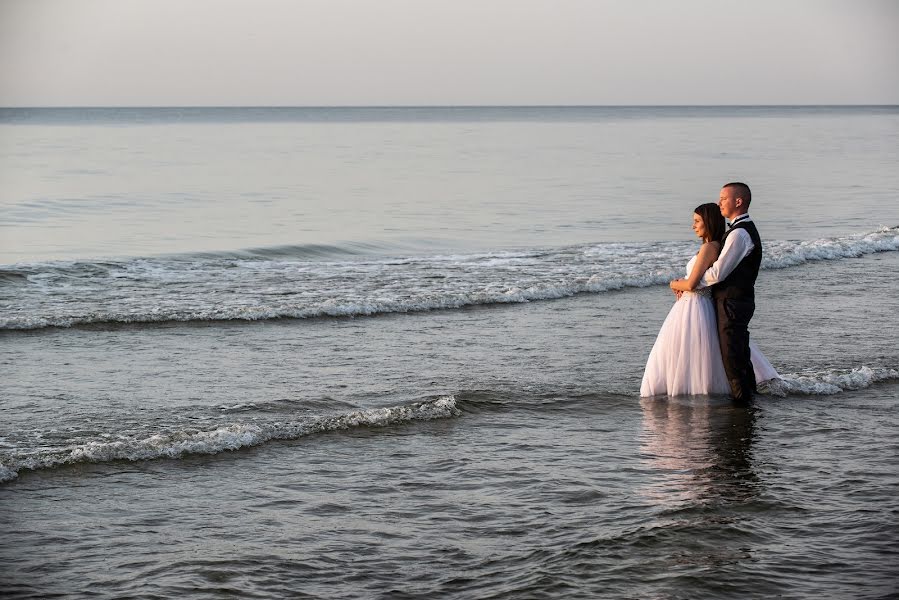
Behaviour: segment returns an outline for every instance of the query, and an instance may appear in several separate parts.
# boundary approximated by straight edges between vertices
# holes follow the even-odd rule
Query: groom
[[[735,400],[742,403],[750,402],[757,384],[750,358],[748,325],[755,311],[754,286],[762,259],[762,245],[757,229],[748,214],[751,197],[751,190],[745,183],[733,182],[724,185],[720,192],[718,204],[722,214],[730,222],[719,257],[705,273],[702,283],[711,287],[715,306],[720,347],[727,377]]]

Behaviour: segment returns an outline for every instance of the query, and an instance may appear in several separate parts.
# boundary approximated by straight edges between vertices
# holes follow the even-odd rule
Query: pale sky
[[[210,106],[270,105],[287,106],[528,105],[899,104],[899,0],[0,0],[0,106]]]

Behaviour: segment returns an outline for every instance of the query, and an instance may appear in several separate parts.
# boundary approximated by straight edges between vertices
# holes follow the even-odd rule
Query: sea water
[[[382,598],[582,597],[586,598],[885,597],[897,590],[899,455],[899,344],[899,182],[899,111],[894,107],[282,109],[1,109],[0,126],[0,592],[9,597],[249,597]],[[689,228],[696,205],[716,200],[722,182],[745,180],[755,192],[751,211],[766,244],[751,335],[783,376],[747,409],[716,397],[639,399],[639,382],[652,342],[673,300],[665,283],[680,275],[698,245]]]

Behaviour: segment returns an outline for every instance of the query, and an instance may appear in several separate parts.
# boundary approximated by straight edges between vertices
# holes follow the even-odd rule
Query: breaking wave
[[[761,393],[783,397],[789,395],[832,395],[847,391],[864,389],[878,382],[899,379],[899,370],[890,368],[863,366],[852,370],[831,370],[804,375],[800,374],[789,374],[781,375],[781,379],[767,382],[759,388]]]
[[[454,417],[459,414],[454,396],[444,396],[433,400],[404,405],[355,411],[337,415],[311,418],[294,422],[252,423],[232,423],[209,430],[184,430],[172,433],[158,434],[138,439],[125,439],[114,441],[94,441],[53,449],[43,449],[28,453],[14,454],[0,462],[0,483],[15,479],[21,470],[38,470],[78,463],[98,463],[122,460],[136,461],[163,458],[179,458],[187,455],[212,454],[260,445],[273,440],[292,440],[319,433],[365,427],[382,427],[412,422]]]
[[[366,427],[386,427],[414,422],[456,417],[462,414],[455,395],[447,395],[415,403],[353,411],[325,416],[313,416],[290,421],[254,421],[222,423],[208,429],[185,428],[163,433],[123,436],[113,442],[106,438],[68,443],[57,447],[35,446],[28,450],[14,448],[0,453],[0,483],[16,479],[21,471],[50,469],[71,464],[150,460],[164,458],[176,459],[191,455],[214,454],[256,446],[278,440],[293,440],[320,433]],[[767,382],[760,386],[759,392],[764,395],[782,397],[793,395],[830,395],[867,388],[880,382],[899,380],[899,370],[893,368],[861,366],[853,369],[835,369],[803,374],[782,374],[780,379]],[[501,401],[495,406],[501,410],[533,410],[536,406],[518,399],[513,402]],[[218,407],[224,413],[239,413],[248,408],[263,413],[255,403]],[[464,405],[477,411],[484,408],[477,392],[465,394]],[[595,402],[595,394],[581,398],[573,397],[572,402]],[[537,409],[541,411],[546,402],[538,402]],[[558,395],[554,393],[552,402],[558,402]],[[488,395],[490,405],[497,400]]]
[[[683,266],[697,246],[691,242],[634,242],[472,254],[401,257],[372,256],[373,248],[287,247],[226,254],[208,254],[97,262],[53,262],[0,266],[0,304],[6,308],[0,318],[0,331],[101,324],[366,316],[379,314],[454,309],[475,305],[513,303],[559,299],[573,295],[663,284],[682,274]],[[899,250],[899,227],[886,228],[860,235],[804,241],[766,241],[763,269],[780,269],[815,261],[843,259]]]

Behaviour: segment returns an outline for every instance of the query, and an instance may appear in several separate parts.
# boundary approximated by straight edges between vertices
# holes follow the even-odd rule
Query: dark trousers
[[[756,380],[750,357],[748,324],[754,314],[755,304],[753,299],[716,298],[715,303],[716,315],[720,347],[725,370],[734,399],[739,402],[749,402],[756,389]]]

